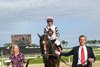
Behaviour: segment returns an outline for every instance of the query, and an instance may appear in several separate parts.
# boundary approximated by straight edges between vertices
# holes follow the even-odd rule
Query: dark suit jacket
[[[73,55],[73,60],[72,67],[77,67],[78,60],[78,56],[79,46],[77,46],[72,49],[72,50],[67,53],[61,53],[61,56],[68,56]],[[96,58],[91,47],[87,46],[86,45],[87,50],[88,58],[94,58],[95,61],[96,59]],[[92,67],[92,63],[91,65],[88,61],[87,63],[88,67]]]

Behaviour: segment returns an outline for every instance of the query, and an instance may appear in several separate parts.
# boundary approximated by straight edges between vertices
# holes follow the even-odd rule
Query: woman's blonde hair
[[[11,53],[14,53],[14,48],[16,45],[19,49],[19,46],[16,44],[12,44]]]

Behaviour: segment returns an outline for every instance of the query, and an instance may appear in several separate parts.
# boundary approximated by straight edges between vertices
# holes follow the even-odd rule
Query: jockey
[[[60,35],[58,29],[53,23],[53,18],[52,17],[48,17],[47,20],[47,25],[45,29],[44,27],[44,34],[47,35],[48,35],[48,37],[51,41],[51,42],[57,46],[60,52],[61,52],[62,48],[60,42],[59,43],[58,38]]]

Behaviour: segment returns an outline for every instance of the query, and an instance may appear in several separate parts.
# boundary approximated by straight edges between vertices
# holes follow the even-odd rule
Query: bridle
[[[53,50],[54,47],[57,47],[54,43],[51,42],[51,40],[48,37],[47,35],[42,35],[41,37],[39,34],[37,34],[39,37],[40,38],[40,47],[41,47],[42,54],[43,58],[46,56],[47,56],[45,59],[48,59],[48,56],[58,56],[55,54],[55,51],[54,51],[55,49]],[[45,47],[46,45],[49,45],[49,48],[51,48],[49,51],[47,49],[42,49],[43,46],[42,45],[45,44]],[[70,65],[65,62],[63,59],[60,58],[60,60],[66,65],[69,65],[70,66]],[[43,40],[44,39],[44,36],[47,37],[48,40],[48,43],[45,42],[45,40]],[[47,52],[47,54],[45,56],[43,52]],[[49,54],[50,51],[53,53]],[[53,52],[52,51],[53,51]]]
[[[42,35],[41,40],[40,47],[41,45],[42,52],[42,56],[45,56],[43,57],[48,56],[45,58],[49,58],[47,57],[54,55],[54,48],[55,46],[48,37],[47,35]]]

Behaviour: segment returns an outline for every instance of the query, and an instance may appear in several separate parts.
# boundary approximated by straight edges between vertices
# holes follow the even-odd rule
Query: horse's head
[[[59,67],[59,63],[60,63],[60,57],[59,58],[56,56],[57,57],[56,59],[49,56],[52,56],[54,50],[54,46],[50,39],[50,41],[47,35],[43,35],[41,36],[38,34],[39,37],[40,38],[40,48],[41,48],[41,52],[42,52],[43,59],[46,66],[45,67],[49,67],[50,66],[51,67],[52,66],[52,67],[55,67],[57,65],[57,67]],[[47,62],[47,61],[49,61]],[[49,59],[50,58],[50,59]],[[54,60],[53,59],[54,59]],[[55,60],[55,61],[54,61]],[[55,65],[54,65],[55,64]]]
[[[41,37],[38,33],[38,35],[40,39],[40,46],[42,53],[43,57],[46,59],[48,59],[49,49],[50,48],[48,36],[46,35],[42,35]]]

